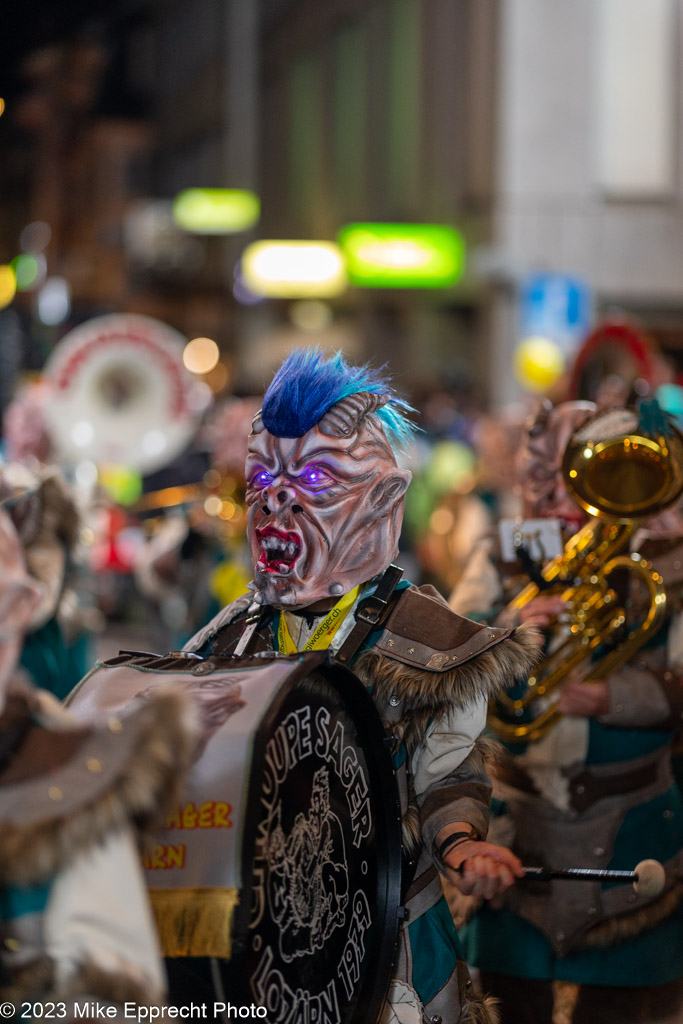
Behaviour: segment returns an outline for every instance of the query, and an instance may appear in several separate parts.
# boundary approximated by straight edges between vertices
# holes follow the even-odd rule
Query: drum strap
[[[387,608],[390,599],[403,574],[403,569],[391,563],[385,571],[375,591],[370,595],[359,602],[355,611],[355,624],[336,656],[336,659],[345,664],[356,652],[372,629],[379,624]],[[264,610],[262,606],[253,602],[248,609],[245,626],[234,652],[234,656],[244,656],[260,621]]]
[[[245,620],[245,627],[233,652],[235,656],[240,656],[244,655],[255,632],[261,619],[263,607],[255,602],[252,602],[248,609],[247,616]]]
[[[380,623],[393,593],[403,574],[403,569],[395,565],[391,564],[385,571],[374,593],[363,599],[359,602],[355,611],[356,622],[347,638],[336,655],[336,660],[346,664],[357,651],[369,633]]]

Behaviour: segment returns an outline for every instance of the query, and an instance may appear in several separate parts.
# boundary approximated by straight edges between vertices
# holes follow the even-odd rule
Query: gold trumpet
[[[641,554],[628,552],[629,543],[640,521],[673,504],[683,491],[683,436],[662,414],[657,406],[645,404],[645,413],[632,410],[613,410],[593,416],[572,436],[564,453],[562,468],[565,484],[573,499],[593,518],[566,543],[563,554],[545,565],[541,574],[549,592],[560,594],[568,607],[568,623],[563,626],[564,633],[521,690],[504,693],[491,703],[487,722],[492,732],[506,742],[532,742],[544,736],[563,716],[557,707],[558,690],[576,666],[606,645],[609,650],[592,665],[587,679],[602,679],[632,657],[661,626],[667,605],[663,578]],[[624,595],[635,581],[644,588],[646,610],[638,622],[629,622]],[[532,582],[508,605],[512,611],[524,607],[539,593],[539,586]]]

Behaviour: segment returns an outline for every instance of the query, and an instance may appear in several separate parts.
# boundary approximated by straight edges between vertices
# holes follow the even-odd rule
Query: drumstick
[[[545,881],[557,879],[566,879],[600,881],[632,881],[634,889],[639,895],[649,898],[656,896],[663,890],[666,878],[664,869],[661,863],[652,859],[646,859],[637,864],[634,870],[617,870],[582,868],[548,869],[540,867],[524,867],[524,878]]]
[[[624,882],[631,881],[636,892],[647,899],[656,896],[664,889],[666,877],[664,868],[660,862],[652,859],[646,859],[638,863],[634,870],[578,868],[552,869],[523,866],[524,876],[518,881],[523,881],[527,879],[543,881],[558,880],[611,881]],[[466,861],[463,861],[456,870],[463,876]]]

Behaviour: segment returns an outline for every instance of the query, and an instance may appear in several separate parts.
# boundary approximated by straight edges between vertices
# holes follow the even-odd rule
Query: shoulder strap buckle
[[[371,625],[375,625],[379,622],[388,603],[386,600],[378,599],[373,595],[362,600],[358,605],[355,612],[355,620]]]
[[[355,612],[355,620],[371,625],[376,625],[380,620],[388,602],[403,574],[403,569],[395,565],[391,564],[385,571],[374,593],[360,601]]]
[[[335,659],[345,663],[357,650],[372,628],[379,623],[393,593],[403,574],[403,570],[399,567],[392,564],[385,571],[374,593],[363,599],[359,602],[354,615],[356,623],[337,654]]]

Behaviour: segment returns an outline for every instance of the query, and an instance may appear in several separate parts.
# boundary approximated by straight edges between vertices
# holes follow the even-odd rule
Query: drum
[[[350,671],[332,662],[324,651],[300,655],[202,659],[188,653],[164,657],[126,653],[96,666],[69,698],[70,710],[80,718],[125,713],[126,704],[148,698],[158,687],[173,683],[193,695],[199,709],[200,738],[180,802],[144,859],[152,903],[169,972],[172,997],[181,1005],[211,1000],[218,1015],[254,1004],[256,1015],[273,1023],[298,1021],[372,1024],[380,1015],[391,973],[400,915],[401,833],[398,793],[384,729],[368,691]]]

